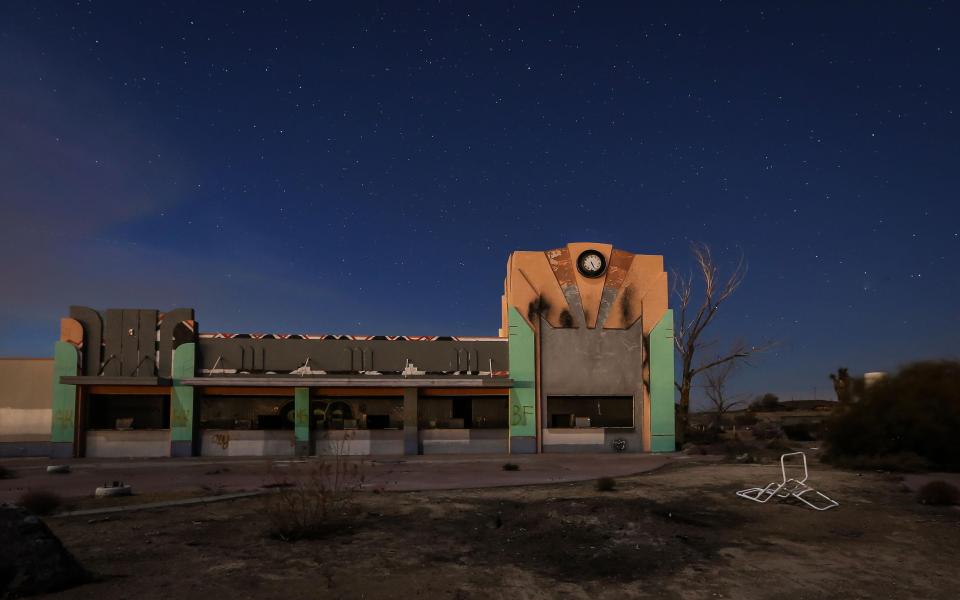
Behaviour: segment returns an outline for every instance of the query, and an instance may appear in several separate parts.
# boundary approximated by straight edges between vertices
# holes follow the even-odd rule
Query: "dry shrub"
[[[785,441],[781,439],[773,439],[766,443],[765,447],[767,450],[784,453],[792,452],[793,448]]]
[[[960,504],[960,489],[950,483],[940,480],[929,482],[921,487],[918,493],[918,501],[923,504],[938,506],[951,506]]]
[[[769,440],[780,439],[784,437],[783,429],[776,423],[769,421],[762,421],[752,428],[753,437],[757,440]]]
[[[520,470],[520,466],[517,464],[508,462],[502,465],[502,469],[505,471],[516,471]]]
[[[798,424],[786,425],[781,426],[784,434],[789,440],[796,441],[813,441],[820,438],[820,423],[796,423]]]
[[[358,511],[358,495],[364,482],[365,461],[348,461],[343,454],[343,444],[339,444],[332,456],[322,455],[312,461],[304,473],[293,481],[289,481],[290,474],[273,486],[276,492],[265,496],[265,509],[268,522],[268,534],[272,537],[286,541],[320,538],[338,531],[350,525]]]
[[[596,490],[600,492],[614,491],[616,487],[616,482],[614,478],[610,477],[602,477],[597,480],[595,486]]]
[[[880,461],[899,455],[919,455],[932,469],[960,471],[960,448],[956,443],[956,433],[960,428],[960,361],[932,361],[912,364],[866,388],[858,401],[838,406],[827,425],[824,437],[828,450],[823,458],[840,465],[849,460],[865,457]]]
[[[755,445],[747,443],[739,438],[735,438],[726,441],[719,445],[722,449],[722,452],[726,457],[731,458],[755,450]]]
[[[51,514],[62,505],[62,500],[61,496],[53,492],[45,490],[30,490],[23,493],[19,498],[17,503],[24,508],[37,515],[43,516]]]

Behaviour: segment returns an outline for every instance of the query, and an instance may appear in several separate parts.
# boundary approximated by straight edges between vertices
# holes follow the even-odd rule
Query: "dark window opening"
[[[91,395],[89,399],[88,412],[88,429],[99,429],[134,430],[141,429],[170,429],[170,400],[168,395]]]
[[[201,399],[199,405],[199,428],[204,429],[262,430],[281,430],[294,428],[293,400],[283,396],[206,396]]]
[[[628,428],[634,426],[633,398],[629,396],[549,396],[548,403],[549,424],[551,428]]]
[[[398,429],[403,427],[403,398],[390,396],[378,397],[350,397],[320,398],[311,400],[310,408],[311,429],[318,430]]]
[[[504,396],[454,396],[452,397],[428,397],[419,399],[419,427],[426,429],[502,429],[508,427],[508,398]]]

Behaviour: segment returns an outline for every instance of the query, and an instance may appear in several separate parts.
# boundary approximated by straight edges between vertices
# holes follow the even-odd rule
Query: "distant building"
[[[8,363],[16,389],[34,389],[0,397],[0,452],[6,455],[49,454],[53,456],[224,456],[305,455],[330,452],[339,446],[348,454],[607,452],[674,451],[674,385],[673,324],[662,257],[628,253],[606,244],[572,243],[552,251],[515,251],[508,260],[498,337],[241,334],[202,331],[191,308],[179,308],[164,313],[151,309],[93,309],[74,305],[63,320],[53,360],[29,370]],[[34,382],[43,379],[53,383],[40,392]]]
[[[881,380],[887,376],[887,372],[868,372],[863,374],[864,387],[869,387]]]

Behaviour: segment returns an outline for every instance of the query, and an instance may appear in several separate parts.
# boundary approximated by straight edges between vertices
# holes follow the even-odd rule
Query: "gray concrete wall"
[[[430,429],[420,431],[421,443],[423,454],[507,454],[509,450],[509,429]]]
[[[420,370],[430,373],[453,372],[489,372],[491,361],[494,370],[508,370],[507,343],[497,340],[465,341],[354,340],[256,339],[242,338],[227,339],[217,338],[199,338],[198,368],[234,371],[289,373],[303,366],[309,357],[309,369],[332,373],[341,373],[363,371],[378,371],[384,373],[399,373],[405,368],[408,360]]]
[[[611,441],[620,437],[628,441],[628,452],[642,452],[643,378],[643,331],[639,323],[626,330],[614,330],[575,328],[554,328],[542,321],[541,338],[541,379],[543,446],[545,452],[561,451],[574,452],[612,452]],[[550,396],[628,396],[633,398],[633,427],[628,429],[621,428],[601,429],[550,429]]]
[[[166,457],[170,455],[170,431],[165,429],[153,430],[131,430],[127,431],[107,430],[89,430],[86,435],[86,457],[110,458],[143,457]]]
[[[637,429],[604,428],[586,428],[584,429],[548,429],[543,431],[544,439],[543,444],[545,452],[556,453],[560,452],[573,453],[606,453],[615,452],[613,445],[614,440],[623,439],[628,443],[625,452],[643,452],[643,441],[642,436]]]
[[[218,429],[205,429],[200,432],[201,443],[200,448],[200,456],[294,456],[294,430],[240,430]]]
[[[339,453],[343,455],[404,455],[404,434],[403,430],[318,430],[313,432],[314,442],[314,454],[319,455],[323,454],[330,455]]]
[[[48,454],[51,431],[51,420],[53,365],[52,359],[12,359],[0,359],[0,456],[38,456]]]

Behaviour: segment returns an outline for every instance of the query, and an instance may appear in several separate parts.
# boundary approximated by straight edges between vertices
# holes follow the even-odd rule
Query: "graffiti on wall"
[[[533,423],[534,408],[533,406],[516,403],[512,403],[511,408],[511,418],[510,423],[511,427],[525,427]]]
[[[172,425],[176,428],[185,428],[190,426],[190,418],[185,410],[179,403],[175,403],[172,412]]]
[[[217,433],[213,435],[213,442],[219,447],[223,450],[227,450],[229,446],[230,442],[230,433]]]
[[[65,429],[72,429],[75,421],[74,410],[70,409],[57,408],[53,410],[52,418],[55,427],[59,427]]]

